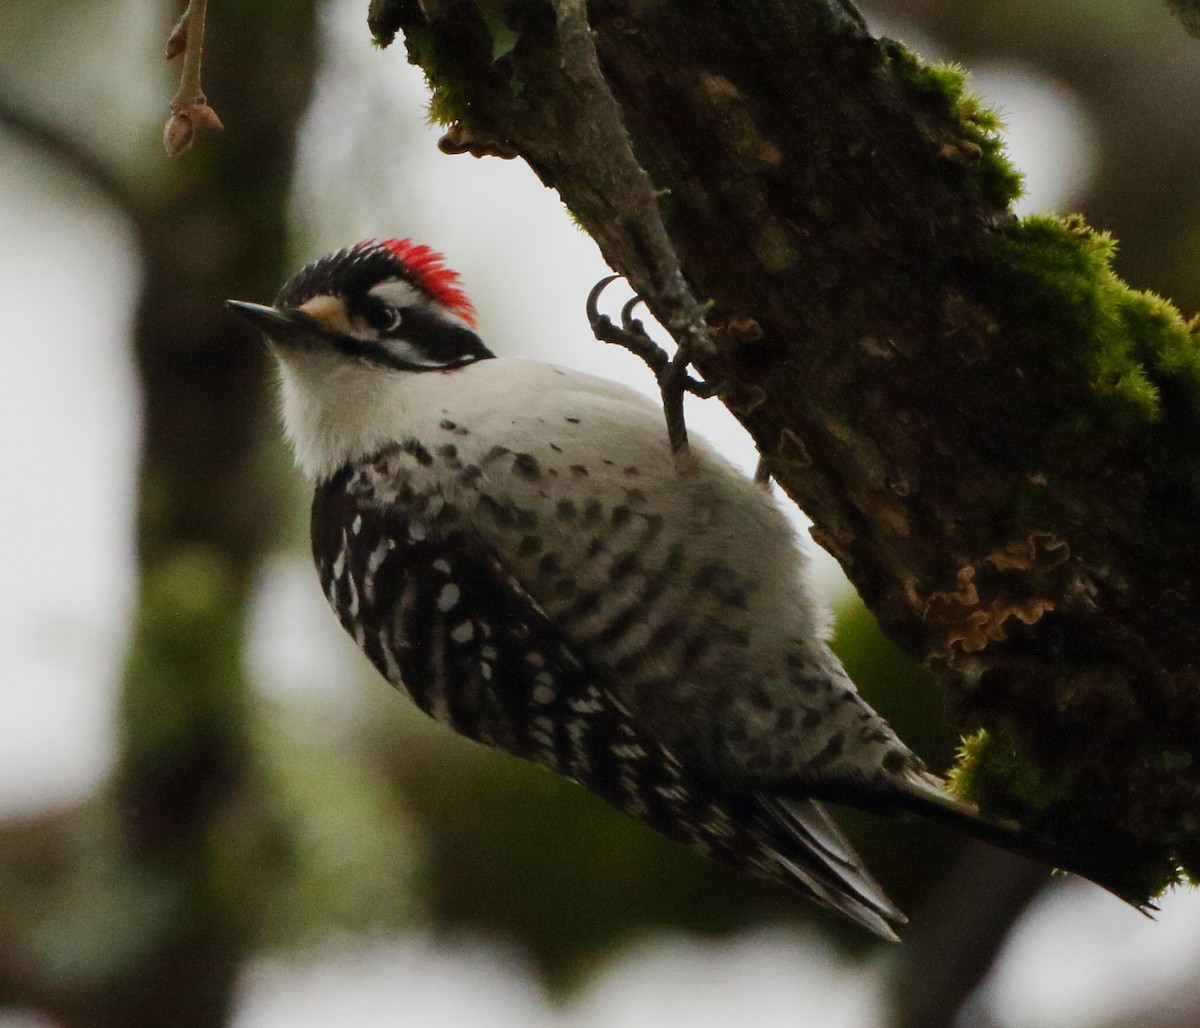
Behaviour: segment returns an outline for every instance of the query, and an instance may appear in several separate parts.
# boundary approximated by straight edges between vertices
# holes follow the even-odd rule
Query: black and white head
[[[365,241],[315,261],[296,273],[283,287],[272,306],[230,300],[227,305],[263,331],[279,364],[283,420],[301,466],[311,477],[323,477],[345,463],[390,442],[402,395],[416,373],[448,373],[494,356],[474,331],[475,313],[455,274],[435,251],[406,240]]]

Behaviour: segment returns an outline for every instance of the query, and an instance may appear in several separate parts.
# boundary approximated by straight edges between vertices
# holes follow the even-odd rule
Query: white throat
[[[307,477],[318,481],[331,475],[345,463],[368,455],[395,441],[406,404],[406,396],[416,384],[413,379],[425,376],[407,372],[394,372],[330,353],[286,350],[272,346],[279,366],[282,421],[298,465]]]

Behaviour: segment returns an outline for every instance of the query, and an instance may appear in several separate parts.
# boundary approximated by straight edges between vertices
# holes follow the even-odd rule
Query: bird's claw
[[[604,290],[622,275],[610,275],[600,280],[587,295],[586,308],[589,324],[596,338],[600,341],[619,345],[639,357],[650,368],[664,393],[668,390],[690,393],[701,398],[709,398],[720,393],[720,384],[706,381],[689,374],[690,358],[685,349],[680,348],[673,358],[648,335],[641,321],[633,317],[633,311],[644,302],[640,295],[636,295],[624,304],[620,312],[620,326],[616,325],[609,317],[598,312],[598,301]]]
[[[645,362],[659,380],[670,359],[665,350],[651,339],[640,322],[632,318],[632,310],[642,300],[637,295],[621,309],[621,325],[617,325],[607,316],[598,311],[597,304],[604,289],[623,276],[611,275],[600,280],[589,293],[586,306],[588,321],[595,337],[600,341],[621,346],[633,353]]]

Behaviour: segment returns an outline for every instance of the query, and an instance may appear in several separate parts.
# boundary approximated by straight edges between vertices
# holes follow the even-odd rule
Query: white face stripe
[[[375,340],[376,344],[385,350],[399,362],[418,367],[436,368],[445,366],[445,362],[436,361],[431,359],[418,347],[401,337],[382,337]]]
[[[383,282],[371,288],[368,294],[397,309],[401,309],[418,304],[429,304],[429,299],[422,292],[410,283],[401,279],[392,279]]]
[[[428,296],[415,286],[406,280],[395,278],[380,283],[370,289],[368,295],[401,312],[407,308],[418,306],[434,311],[441,317],[455,324],[474,331],[472,324],[460,314],[439,301]]]

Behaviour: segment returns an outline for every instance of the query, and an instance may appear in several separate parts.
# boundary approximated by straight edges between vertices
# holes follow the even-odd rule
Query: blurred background
[[[903,947],[880,945],[792,897],[692,857],[558,778],[469,744],[422,718],[376,677],[326,610],[307,552],[307,496],[273,420],[270,369],[259,344],[219,307],[226,296],[265,302],[298,264],[365,237],[412,236],[441,250],[462,274],[491,347],[582,367],[651,391],[642,365],[591,340],[582,311],[587,289],[607,271],[595,247],[522,163],[439,154],[420,74],[406,64],[402,45],[380,53],[370,45],[364,0],[214,0],[209,13],[208,95],[227,127],[172,164],[159,137],[178,71],[160,59],[177,8],[145,0],[0,0],[0,403],[2,584],[0,588],[0,1028],[63,1026],[298,1028],[321,1025],[642,1026],[677,1020],[696,1026],[1166,1026],[1200,1024],[1200,898],[1186,891],[1166,896],[1155,924],[1100,891],[923,826],[848,815],[842,821],[911,923]],[[971,68],[973,87],[1003,112],[1011,155],[1027,177],[1019,212],[1080,210],[1119,239],[1118,272],[1194,311],[1200,299],[1200,49],[1156,0],[881,0],[865,11],[873,31]],[[935,769],[946,767],[956,742],[937,688],[883,639],[827,557],[817,568],[838,618],[836,645],[861,689]],[[750,470],[753,448],[716,402],[691,404],[688,423]]]

